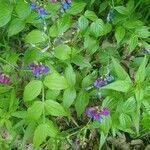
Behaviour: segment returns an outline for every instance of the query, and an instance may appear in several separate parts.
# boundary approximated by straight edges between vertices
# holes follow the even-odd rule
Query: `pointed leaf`
[[[38,126],[36,129],[34,133],[33,142],[35,148],[37,148],[46,140],[47,134],[47,125],[48,124],[44,123],[39,125]]]
[[[115,61],[117,60],[112,57],[113,66],[117,75],[120,80],[126,80],[130,82],[131,82],[131,80],[128,74],[123,68],[117,61]]]
[[[67,81],[65,77],[55,73],[54,73],[50,75],[47,75],[44,80],[44,85],[48,87],[49,89],[56,90],[60,90],[65,89],[69,86],[68,85]]]
[[[127,92],[131,89],[132,85],[130,82],[118,80],[119,81],[116,81],[105,86],[100,89],[108,89],[122,92]]]
[[[86,92],[82,90],[83,91],[80,91],[77,97],[75,104],[75,108],[77,112],[77,116],[80,117],[81,115],[85,110],[87,105],[88,105],[89,101],[89,96],[87,92],[86,94]]]
[[[63,103],[64,107],[69,108],[73,103],[76,97],[76,92],[75,88],[69,88],[65,90],[63,94]]]
[[[24,90],[23,99],[26,101],[30,101],[35,99],[41,92],[42,86],[42,82],[38,80],[32,80],[34,81],[30,81],[26,86]]]
[[[27,111],[28,113],[27,112],[27,117],[32,120],[38,120],[42,114],[43,107],[43,103],[40,101],[35,101],[32,106],[29,107]]]
[[[115,38],[116,38],[118,45],[123,38],[124,38],[125,34],[125,30],[122,26],[118,26],[120,27],[117,27],[115,34]]]
[[[51,100],[46,100],[45,103],[45,109],[47,113],[48,114],[54,116],[68,116],[68,114],[65,110],[62,105],[55,101]]]
[[[140,83],[138,82],[142,83],[144,81],[146,74],[145,76],[146,71],[145,73],[146,69],[146,67],[147,61],[146,56],[145,56],[142,62],[141,63],[141,64],[135,76],[135,79],[136,83]]]

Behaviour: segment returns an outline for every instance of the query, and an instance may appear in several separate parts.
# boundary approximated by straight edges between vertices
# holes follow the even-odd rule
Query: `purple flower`
[[[100,112],[102,115],[107,116],[111,113],[110,112],[108,108],[105,107],[101,109]]]
[[[96,121],[101,121],[102,117],[102,115],[98,112],[97,112],[93,115],[93,119]]]
[[[97,121],[101,122],[102,116],[102,115],[98,110],[97,111],[95,107],[89,107],[88,109],[87,107],[86,114],[87,116],[96,121]]]
[[[87,107],[86,114],[88,117],[93,118],[94,114],[96,113],[96,109],[93,107],[89,107],[88,109]]]
[[[101,79],[97,79],[96,81],[95,79],[94,85],[93,83],[94,87],[95,87],[99,89],[101,87],[107,84],[107,82]]]
[[[32,63],[28,65],[30,66],[29,67],[32,71],[34,75],[34,76],[38,77],[42,74],[44,74],[48,72],[49,71],[49,67],[44,65],[41,63],[36,63],[38,64]]]
[[[33,3],[33,4],[30,5],[31,9],[34,10],[38,8],[38,6],[37,5]]]
[[[101,123],[103,119],[103,116],[108,116],[110,113],[109,109],[104,107],[105,108],[100,109],[96,107],[90,107],[86,109],[86,115],[92,119]]]
[[[39,7],[38,10],[38,12],[40,16],[44,16],[47,15],[47,11],[42,7]]]
[[[10,82],[10,77],[8,75],[0,73],[0,83],[3,84],[9,84]]]

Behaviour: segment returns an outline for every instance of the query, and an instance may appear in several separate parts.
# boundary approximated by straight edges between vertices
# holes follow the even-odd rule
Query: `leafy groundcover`
[[[150,0],[30,0],[0,0],[0,150],[80,150],[84,149],[89,150],[136,150],[150,150],[150,65],[149,61],[150,55]]]

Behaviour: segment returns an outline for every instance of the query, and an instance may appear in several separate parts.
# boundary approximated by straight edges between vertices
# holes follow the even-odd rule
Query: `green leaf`
[[[150,128],[150,114],[145,114],[143,118],[142,119],[142,125],[144,128],[149,130]]]
[[[146,26],[142,26],[142,27],[137,28],[135,32],[136,35],[141,38],[146,38],[150,37],[150,33],[149,30],[150,28]]]
[[[91,65],[88,60],[84,57],[80,55],[76,55],[76,56],[72,58],[72,62],[78,66],[80,66],[82,68],[89,67],[90,69]]]
[[[45,109],[48,115],[57,116],[68,116],[68,114],[65,110],[62,105],[61,106],[58,102],[51,100],[47,100],[43,103],[45,104]]]
[[[38,120],[42,114],[43,107],[43,103],[40,101],[35,101],[32,106],[29,107],[27,111],[28,112],[27,117],[32,120]]]
[[[129,0],[126,6],[129,13],[130,12],[131,12],[131,14],[134,9],[134,0]]]
[[[102,147],[106,141],[107,135],[109,134],[105,134],[105,133],[101,131],[100,134],[100,139],[99,146],[99,150],[103,149],[102,148]]]
[[[66,11],[68,14],[76,15],[77,14],[81,12],[82,10],[83,12],[84,7],[85,9],[86,3],[82,2],[72,2],[71,7],[71,8]]]
[[[120,57],[118,52],[115,48],[111,47],[107,47],[107,48],[100,50],[98,56],[100,63],[104,65],[105,67],[107,65],[111,58],[112,57],[119,58]]]
[[[102,19],[99,19],[95,21],[91,24],[90,29],[90,30],[93,36],[94,35],[96,37],[98,37],[104,34],[104,31],[105,27],[104,23]]]
[[[125,15],[129,15],[127,14],[129,13],[127,8],[123,6],[116,6],[114,9],[121,14]]]
[[[131,89],[132,85],[130,82],[118,80],[119,81],[116,81],[105,86],[100,89],[108,89],[122,92],[127,92]]]
[[[31,11],[30,5],[23,0],[18,0],[20,1],[16,1],[16,5],[15,10],[20,19],[24,19],[23,20],[25,19],[30,15]]]
[[[12,23],[11,21],[9,28],[8,29],[8,36],[12,36],[17,34],[25,28],[25,22],[17,18],[13,20],[12,19]]]
[[[136,102],[134,97],[130,97],[127,101],[125,101],[122,108],[123,108],[123,112],[126,113],[130,114],[128,115],[132,114],[133,111],[134,113],[136,106]]]
[[[86,36],[84,39],[84,47],[87,51],[89,54],[93,54],[94,53],[98,50],[99,46],[99,41],[98,43],[97,39],[94,38],[89,36]]]
[[[9,3],[2,1],[0,1],[0,27],[4,26],[5,25],[9,22],[11,18],[11,14],[13,10],[13,6],[8,2]]]
[[[81,33],[84,34],[85,34],[86,30],[87,31],[89,23],[88,19],[85,18],[87,17],[81,16],[78,20],[78,25]]]
[[[138,83],[142,83],[144,81],[146,74],[145,76],[146,72],[145,73],[146,69],[146,66],[147,62],[146,55],[143,59],[143,61],[142,61],[140,66],[137,72],[136,73],[135,78],[135,82]]]
[[[104,35],[105,35],[111,31],[112,29],[112,27],[110,23],[106,23],[104,27],[103,34]]]
[[[77,98],[75,103],[75,107],[77,114],[78,117],[82,116],[81,115],[85,110],[85,109],[89,102],[89,97],[88,93],[84,92],[86,91],[81,90],[77,96]]]
[[[46,139],[48,133],[47,132],[47,125],[48,124],[44,123],[39,125],[38,126],[36,129],[34,133],[33,142],[35,148],[38,148]]]
[[[121,115],[120,113],[119,120],[122,128],[129,128],[131,125],[131,119],[129,115],[122,113]]]
[[[60,90],[52,90],[48,89],[46,95],[46,99],[51,99],[56,100],[56,99],[59,95],[60,94]]]
[[[17,111],[12,113],[11,112],[11,116],[19,118],[25,118],[27,115],[27,111]]]
[[[67,108],[69,108],[73,103],[76,97],[76,92],[75,88],[71,87],[73,88],[69,88],[64,91],[63,96],[63,106]]]
[[[150,49],[150,44],[144,41],[142,41],[143,46],[147,49]]]
[[[110,128],[111,130],[112,121],[110,116],[106,116],[108,117],[103,117],[102,121],[100,125],[100,129],[106,134],[109,133]]]
[[[117,27],[117,28],[115,32],[115,37],[117,41],[118,45],[124,37],[125,35],[125,29],[121,26]]]
[[[81,84],[82,88],[86,88],[92,85],[93,81],[93,79],[91,75],[88,75],[84,77]]]
[[[124,28],[131,29],[137,28],[143,26],[143,22],[134,18],[132,18],[128,20],[123,23]]]
[[[53,24],[50,28],[49,31],[49,35],[52,37],[57,37],[59,34],[58,27],[57,29],[57,24]]]
[[[30,43],[35,44],[46,41],[47,37],[45,34],[46,33],[44,33],[39,30],[33,30],[29,33],[28,34],[25,38],[26,43]]]
[[[68,45],[64,44],[62,45],[60,45],[55,48],[54,53],[55,53],[55,57],[61,60],[65,60],[70,58],[71,50],[71,49]]]
[[[129,44],[128,42],[129,46],[129,49],[131,53],[136,47],[138,43],[138,37],[136,35],[132,34],[129,40]]]
[[[47,76],[46,76],[44,80],[44,85],[48,87],[49,89],[56,90],[60,90],[65,89],[69,86],[68,85],[67,81],[65,77],[55,73],[52,74]]]
[[[26,101],[30,101],[35,99],[41,92],[42,86],[43,86],[41,81],[37,80],[32,80],[34,81],[30,81],[26,86],[24,90],[23,97],[24,100]]]
[[[106,10],[106,9],[108,5],[109,4],[105,1],[101,2],[101,3],[99,7],[99,14],[105,10]]]
[[[98,18],[94,11],[86,10],[84,16],[92,21],[94,21],[98,19]]]
[[[55,138],[59,132],[57,128],[56,129],[56,125],[54,125],[54,124],[50,119],[47,123],[47,132],[48,136]]]
[[[68,30],[71,25],[71,17],[70,16],[65,14],[62,18],[58,19],[57,22],[52,25],[49,30],[49,35],[52,37],[60,36],[61,35],[66,31]]]
[[[65,75],[68,82],[70,86],[74,86],[76,82],[76,75],[74,71],[72,65],[71,67],[71,63],[65,70]]]
[[[120,80],[126,80],[130,82],[131,82],[131,80],[128,74],[123,68],[117,61],[115,61],[117,60],[112,57],[113,66],[117,75]]]

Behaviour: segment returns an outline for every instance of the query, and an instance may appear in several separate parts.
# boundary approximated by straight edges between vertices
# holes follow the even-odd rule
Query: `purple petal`
[[[110,112],[108,108],[105,107],[101,109],[100,112],[102,115],[107,116],[111,113]]]

